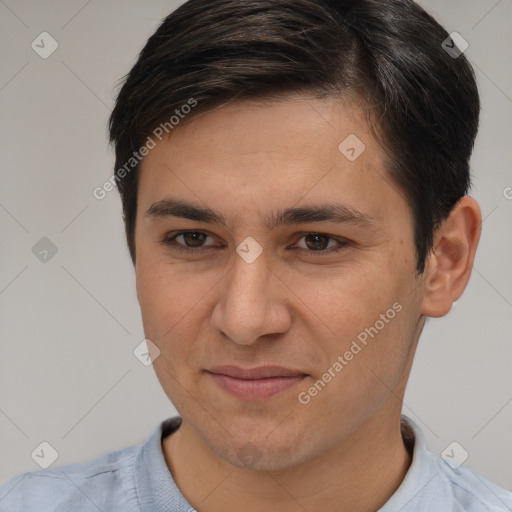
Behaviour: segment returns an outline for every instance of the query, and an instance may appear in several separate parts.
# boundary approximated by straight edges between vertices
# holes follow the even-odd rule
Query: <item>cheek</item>
[[[201,296],[205,294],[208,288],[197,276],[190,275],[183,266],[168,264],[158,261],[142,261],[138,263],[136,280],[138,300],[142,311],[143,319],[149,321],[154,328],[161,324],[162,328],[168,329],[182,317],[192,311]]]
[[[395,291],[380,268],[369,266],[365,268],[352,267],[351,269],[331,270],[325,278],[314,276],[308,279],[301,279],[300,296],[306,305],[312,309],[323,323],[328,334],[327,339],[332,341],[334,348],[342,348],[359,334],[379,320],[379,315],[391,307],[396,298]],[[338,347],[341,340],[342,346]]]
[[[414,334],[412,317],[403,309],[383,326],[375,320],[368,321],[367,326],[362,329],[347,328],[345,332],[352,331],[347,337],[340,337],[336,344],[332,343],[327,348],[330,363],[310,379],[299,398],[310,417],[321,417],[326,429],[332,428],[335,424],[337,431],[345,433],[355,429],[379,410],[387,400],[396,401],[396,407],[400,406],[399,387],[407,375],[408,364],[413,353],[408,351]]]
[[[210,305],[208,299],[208,293],[212,291],[215,281],[192,274],[182,266],[153,262],[140,261],[140,265],[137,270],[137,293],[142,315],[145,336],[158,346],[167,363],[169,369],[178,369],[193,368],[195,360],[200,359],[194,356],[202,349],[200,341],[207,338],[199,332],[201,327],[208,324],[203,321],[209,314]],[[180,361],[179,365],[173,363]]]
[[[403,370],[407,360],[409,347],[414,336],[414,328],[416,315],[413,305],[404,306],[411,301],[410,289],[411,283],[404,271],[382,263],[371,268],[333,278],[328,288],[318,287],[318,282],[305,283],[301,289],[311,297],[311,304],[324,304],[323,308],[318,309],[318,315],[329,328],[320,330],[327,336],[316,336],[317,346],[324,354],[323,360],[328,360],[327,366],[317,368],[318,374],[313,376],[318,379],[330,369],[336,376],[328,385],[332,391],[336,388],[342,391],[342,395],[370,395],[384,386],[379,379],[392,384]]]

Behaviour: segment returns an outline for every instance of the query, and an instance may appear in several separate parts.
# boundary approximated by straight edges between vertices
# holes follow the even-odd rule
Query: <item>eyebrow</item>
[[[274,213],[265,219],[264,225],[269,231],[281,225],[286,225],[324,221],[369,227],[375,223],[375,219],[369,215],[361,212],[356,209],[335,203],[327,203],[327,204],[288,208]],[[179,199],[167,198],[150,205],[144,216],[153,218],[170,217],[176,217],[214,224],[215,222],[227,228],[227,221],[223,214],[215,210]]]

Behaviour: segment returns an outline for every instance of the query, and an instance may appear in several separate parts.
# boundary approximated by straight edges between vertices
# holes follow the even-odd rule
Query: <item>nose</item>
[[[273,334],[281,334],[287,332],[291,325],[291,315],[289,311],[289,296],[291,292],[283,283],[276,272],[269,267],[264,251],[256,260],[249,263],[237,254],[234,259],[234,264],[223,281],[223,285],[219,289],[220,296],[212,315],[212,321],[213,327],[239,345],[252,345],[263,336]]]

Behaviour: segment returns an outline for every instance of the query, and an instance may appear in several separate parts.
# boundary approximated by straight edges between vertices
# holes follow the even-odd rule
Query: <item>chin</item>
[[[238,468],[243,468],[258,471],[276,471],[288,469],[298,465],[306,459],[307,455],[301,452],[300,447],[307,447],[313,440],[307,439],[307,434],[298,432],[295,424],[293,431],[289,431],[284,422],[276,430],[276,423],[273,424],[257,432],[250,432],[250,428],[243,428],[238,424],[236,430],[230,429],[232,435],[218,432],[216,436],[210,437],[206,435],[205,439],[211,450],[228,463]]]
[[[300,463],[302,458],[295,448],[289,447],[270,447],[263,441],[258,446],[252,442],[248,442],[237,450],[230,447],[227,453],[219,453],[219,455],[230,464],[236,467],[256,471],[276,471],[288,469]]]

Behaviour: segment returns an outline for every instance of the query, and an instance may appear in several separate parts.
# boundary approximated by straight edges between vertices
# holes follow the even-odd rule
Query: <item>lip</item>
[[[220,387],[231,394],[243,399],[260,399],[269,397],[285,391],[303,380],[308,375],[300,371],[277,366],[267,366],[252,368],[245,368],[229,365],[215,367],[206,371]]]

